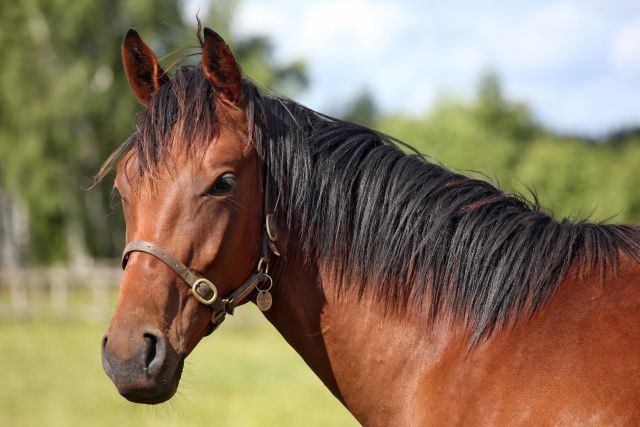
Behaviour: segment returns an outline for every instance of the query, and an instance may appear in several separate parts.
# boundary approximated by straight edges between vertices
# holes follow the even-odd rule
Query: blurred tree
[[[607,143],[618,144],[623,145],[633,140],[640,140],[640,126],[634,126],[632,127],[625,127],[614,131],[607,135],[604,139]]]
[[[343,120],[359,124],[368,127],[374,127],[376,126],[379,115],[378,109],[372,94],[368,89],[363,89],[346,107],[346,111],[341,115]]]
[[[139,107],[126,82],[120,59],[120,43],[128,27],[135,26],[160,57],[181,46],[195,46],[195,17],[188,17],[188,24],[181,19],[181,1],[122,0],[87,2],[67,0],[31,0],[17,3],[1,2],[0,8],[0,115],[0,190],[7,194],[2,200],[10,200],[28,215],[29,240],[27,260],[33,262],[52,262],[88,256],[116,256],[121,249],[124,234],[121,215],[112,215],[110,185],[106,182],[97,189],[86,191],[100,163],[131,131]],[[268,78],[267,84],[293,89],[307,85],[306,74],[301,62],[279,65],[271,57],[271,47],[266,39],[255,37],[239,41],[238,62],[251,73]],[[185,58],[187,50],[179,50],[163,59],[165,66]],[[232,13],[231,2],[220,2],[220,9],[213,8],[212,17]]]
[[[640,192],[637,188],[640,176],[640,138],[636,128],[615,132],[600,140],[558,135],[536,122],[526,105],[508,100],[504,95],[498,77],[490,71],[480,78],[473,102],[465,102],[449,97],[441,98],[428,115],[416,118],[399,115],[390,116],[382,119],[379,127],[385,132],[412,144],[430,157],[466,174],[485,176],[504,189],[518,191],[526,196],[531,188],[537,192],[543,205],[559,216],[568,216],[576,218],[613,219],[619,222],[640,222]]]
[[[515,143],[520,144],[528,142],[539,132],[540,128],[534,120],[529,108],[525,104],[506,100],[498,75],[491,69],[482,75],[479,80],[475,104],[471,106],[472,110],[480,123],[495,132],[500,133],[509,138]]]
[[[483,109],[475,103],[465,103],[449,96],[438,100],[429,114],[421,118],[414,118],[399,116],[392,116],[381,121],[381,128],[385,132],[409,143],[433,158],[464,171],[470,170],[483,171],[498,176],[492,178],[505,178],[502,172],[508,170],[518,157],[523,148],[521,144],[515,144],[510,134],[496,128],[485,121],[485,116],[477,113]]]
[[[198,57],[187,58],[199,50],[194,36],[195,17],[183,17],[181,1],[122,0],[83,2],[67,0],[30,0],[22,2],[0,2],[0,157],[0,246],[3,259],[51,262],[87,256],[117,256],[124,236],[121,214],[113,214],[109,182],[91,191],[85,191],[102,160],[130,133],[139,107],[125,80],[120,58],[120,42],[127,28],[135,25],[148,43],[159,53],[166,68],[183,60],[198,61]],[[596,219],[618,214],[617,220],[640,222],[640,193],[636,187],[640,179],[640,138],[636,127],[618,132],[592,144],[580,138],[557,135],[538,124],[525,104],[511,101],[505,96],[496,73],[488,72],[481,77],[473,102],[462,102],[453,98],[442,98],[428,115],[418,118],[398,115],[380,118],[371,95],[365,91],[350,103],[344,118],[369,126],[376,124],[384,131],[415,145],[422,151],[458,169],[484,171],[506,188],[523,190],[523,182],[539,190],[543,203],[560,214],[577,213],[581,205],[583,215],[593,211]],[[220,0],[202,16],[207,24],[220,32],[230,42],[244,71],[263,85],[290,95],[309,84],[302,61],[282,64],[275,60],[270,40],[260,36],[241,37],[233,32],[237,0]],[[22,247],[27,238],[26,255],[6,249]]]

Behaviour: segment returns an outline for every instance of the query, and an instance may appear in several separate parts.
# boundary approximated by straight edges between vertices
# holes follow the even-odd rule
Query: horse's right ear
[[[156,56],[150,47],[144,43],[135,29],[130,28],[126,34],[122,46],[122,55],[125,71],[130,84],[136,96],[141,103],[148,106],[151,98],[169,78],[161,67]]]

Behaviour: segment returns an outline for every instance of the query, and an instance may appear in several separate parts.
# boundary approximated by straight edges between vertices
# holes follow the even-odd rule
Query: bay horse
[[[134,402],[153,404],[168,400],[177,390],[185,357],[239,305],[253,301],[328,388],[363,425],[640,425],[640,229],[634,226],[555,220],[534,203],[433,163],[387,135],[321,114],[283,97],[269,93],[243,77],[227,43],[210,28],[197,32],[202,50],[201,64],[180,66],[171,77],[160,66],[157,57],[132,28],[125,36],[122,51],[126,74],[136,96],[144,106],[132,135],[110,156],[96,176],[97,181],[116,168],[115,189],[121,196],[126,226],[124,270],[115,311],[102,342],[102,365],[122,396]]]

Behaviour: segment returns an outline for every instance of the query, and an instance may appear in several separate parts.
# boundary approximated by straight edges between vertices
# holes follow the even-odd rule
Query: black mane
[[[253,142],[268,172],[281,226],[299,237],[306,257],[331,266],[343,288],[356,287],[360,294],[372,294],[391,308],[402,311],[426,301],[433,319],[445,309],[466,322],[474,343],[488,336],[495,328],[531,314],[543,304],[569,272],[606,274],[615,271],[622,253],[640,260],[640,229],[634,226],[597,224],[586,222],[557,221],[520,196],[503,192],[485,181],[470,178],[429,162],[416,152],[408,154],[401,149],[404,144],[378,132],[326,116],[282,97],[265,94],[249,81],[245,81],[248,117],[253,129]],[[209,144],[215,127],[212,103],[214,95],[198,67],[184,66],[156,95],[149,109],[141,115],[136,132],[113,154],[117,157],[135,146],[142,170],[151,170],[162,154],[168,129],[177,125],[186,130],[185,147]],[[205,138],[194,138],[198,134],[209,135]]]

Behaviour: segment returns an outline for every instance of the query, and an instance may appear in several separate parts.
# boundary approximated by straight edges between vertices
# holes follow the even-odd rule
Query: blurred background
[[[258,82],[317,110],[381,130],[411,144],[434,160],[458,171],[487,179],[508,190],[537,194],[543,205],[556,216],[640,224],[640,4],[636,0],[443,2],[423,1],[331,0],[320,2],[281,0],[162,1],[124,0],[81,2],[66,0],[30,0],[0,3],[0,373],[0,425],[205,425],[216,421],[223,425],[354,425],[354,421],[253,307],[244,307],[213,336],[204,341],[189,358],[179,396],[163,407],[138,407],[121,399],[100,367],[99,341],[115,301],[119,273],[116,261],[123,247],[124,227],[120,208],[111,194],[112,177],[92,190],[92,177],[105,157],[130,134],[139,107],[126,82],[120,59],[120,43],[128,27],[136,27],[168,70],[183,62],[196,61],[195,13],[227,39],[245,73]]]

